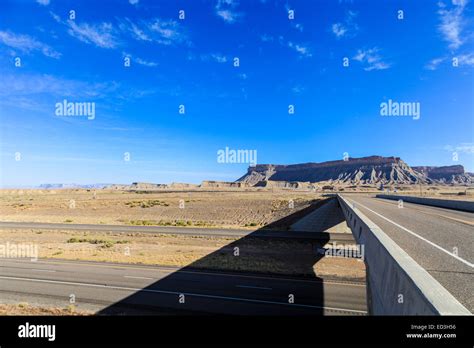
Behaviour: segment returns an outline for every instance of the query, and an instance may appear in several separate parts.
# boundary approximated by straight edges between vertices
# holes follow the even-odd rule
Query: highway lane
[[[139,226],[117,225],[76,224],[50,223],[28,222],[8,222],[0,221],[0,229],[32,229],[55,230],[93,231],[120,233],[144,233],[178,235],[209,236],[220,237],[244,237],[248,236],[257,237],[262,237],[314,239],[322,239],[334,241],[341,241],[350,242],[354,240],[351,234],[335,233],[319,233],[286,231],[268,230],[252,230],[234,229],[212,228],[172,227],[174,226]]]
[[[474,257],[474,214],[446,209],[404,202],[402,208],[397,207],[399,202],[364,196],[346,195],[344,197],[384,231],[388,236],[404,250],[419,264],[426,270],[470,311],[474,313],[474,271],[473,267]]]
[[[121,308],[115,309],[113,313],[121,313],[122,307],[133,306],[138,313],[150,314],[171,313],[175,314],[206,313],[281,315],[310,315],[314,314],[337,315],[362,315],[366,314],[365,284],[354,282],[267,276],[255,274],[225,273],[166,267],[51,260],[39,260],[35,262],[24,259],[1,259],[0,264],[0,298],[5,299],[9,302],[27,302],[53,306],[64,307],[69,304],[69,296],[74,293],[78,309],[100,310],[117,302],[121,302]],[[294,304],[287,303],[289,294],[293,294],[295,299]],[[179,294],[185,294],[185,303],[179,303]]]

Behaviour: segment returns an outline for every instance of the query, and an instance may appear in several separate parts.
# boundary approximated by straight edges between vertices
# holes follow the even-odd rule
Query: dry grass
[[[23,302],[16,304],[0,304],[0,316],[4,315],[37,316],[43,316],[41,315],[50,316],[74,316],[93,315],[95,312],[82,310],[78,311],[74,306],[69,306],[64,308],[52,307],[36,306]]]
[[[196,268],[235,271],[244,271],[285,275],[297,275],[306,276],[354,278],[362,279],[366,276],[363,263],[354,259],[324,258],[318,261],[312,243],[307,241],[263,239],[257,238],[231,238],[203,236],[175,235],[135,233],[118,233],[86,231],[82,232],[63,230],[33,230],[5,229],[0,231],[0,243],[32,243],[37,244],[40,258],[53,258],[75,260],[90,260],[94,261],[184,267],[188,266]],[[238,256],[234,255],[238,246]]]
[[[140,193],[118,191],[96,190],[95,197],[93,191],[80,189],[76,190],[0,190],[0,221],[17,221],[63,223],[100,224],[122,224],[206,227],[249,228],[263,226],[306,207],[319,196],[313,192],[279,191],[245,191],[241,190],[208,192],[202,191],[187,191]],[[294,208],[290,208],[290,200],[294,201]]]

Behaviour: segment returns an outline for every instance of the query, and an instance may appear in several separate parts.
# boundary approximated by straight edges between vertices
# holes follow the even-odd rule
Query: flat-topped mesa
[[[355,158],[350,157],[346,160],[338,160],[322,162],[311,162],[299,164],[284,165],[264,164],[258,164],[255,166],[250,166],[248,169],[248,173],[255,171],[259,172],[259,171],[272,169],[280,171],[282,170],[287,171],[315,168],[322,168],[343,165],[345,166],[350,165],[385,165],[390,164],[405,163],[398,157],[367,156],[369,157]]]
[[[468,183],[472,182],[472,177],[464,173],[464,169],[455,168],[441,169],[445,167],[422,167],[427,168],[425,172],[418,171],[411,167],[398,157],[369,156],[361,158],[348,158],[344,160],[340,160],[317,163],[309,163],[286,165],[261,164],[249,167],[247,173],[236,182],[245,182],[252,186],[256,185],[260,182],[265,181],[308,182],[314,183],[326,181],[343,184],[399,184],[432,183],[438,180],[442,183]]]
[[[461,165],[454,165],[450,166],[444,166],[440,167],[432,166],[417,166],[411,167],[415,170],[421,173],[426,174],[430,176],[441,175],[455,175],[464,174],[465,172],[464,167]]]
[[[451,166],[443,166],[439,167],[433,166],[417,166],[412,168],[426,177],[437,182],[444,183],[470,183],[474,182],[472,173],[466,173],[462,165],[453,165]]]

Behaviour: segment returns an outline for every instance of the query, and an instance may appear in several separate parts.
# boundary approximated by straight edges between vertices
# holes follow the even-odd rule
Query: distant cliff
[[[429,184],[433,183],[454,184],[469,184],[474,183],[474,177],[469,173],[464,173],[464,168],[460,165],[444,167],[411,167],[398,157],[391,157],[372,156],[360,158],[349,158],[345,160],[331,161],[319,163],[310,163],[287,165],[260,164],[253,167],[249,167],[247,173],[236,181],[253,185],[261,186],[262,182],[269,181],[304,182],[329,182],[343,184],[411,184],[420,183]]]

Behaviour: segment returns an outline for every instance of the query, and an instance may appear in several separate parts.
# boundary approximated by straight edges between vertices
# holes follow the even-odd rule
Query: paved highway
[[[176,227],[168,226],[139,226],[117,225],[76,224],[50,223],[28,222],[0,222],[0,229],[41,229],[60,230],[91,231],[122,233],[143,233],[166,234],[202,236],[233,237],[243,237],[247,236],[258,237],[292,238],[313,239],[323,239],[333,241],[344,241],[349,242],[354,240],[351,234],[335,233],[304,232],[268,230],[257,230],[257,231],[237,229],[209,228]]]
[[[40,304],[50,306],[66,307],[69,303],[70,295],[74,294],[77,308],[117,314],[171,314],[214,313],[256,315],[366,315],[365,288],[364,283],[304,279],[300,278],[266,276],[253,274],[212,272],[168,267],[146,266],[78,261],[52,260],[45,259],[34,262],[24,259],[1,259],[0,264],[0,295],[2,302]],[[294,304],[288,303],[289,294],[294,294]],[[184,294],[184,303],[179,302],[179,294]]]
[[[428,272],[470,311],[474,313],[474,271],[473,267],[474,257],[474,214],[470,213],[404,202],[402,208],[397,207],[399,202],[359,195],[343,195],[347,200],[359,209]]]

